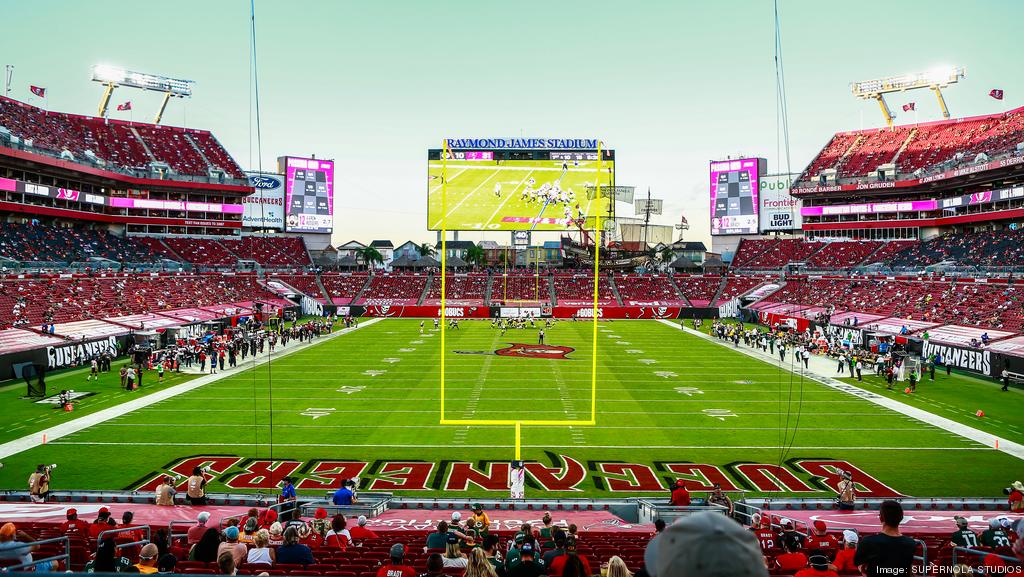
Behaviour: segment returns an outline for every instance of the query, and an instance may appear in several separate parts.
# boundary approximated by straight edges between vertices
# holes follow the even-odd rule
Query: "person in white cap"
[[[378,538],[378,535],[370,529],[366,528],[367,519],[364,515],[360,515],[357,520],[357,524],[349,530],[353,541],[360,544],[363,540]]]
[[[703,512],[683,518],[669,526],[648,543],[644,556],[645,568],[650,577],[766,577],[768,573],[761,550],[754,535],[731,519],[719,513]]]
[[[1010,488],[1008,500],[1008,504],[1011,512],[1016,513],[1024,513],[1024,484],[1020,481],[1015,481]]]
[[[833,566],[837,572],[851,573],[859,570],[853,561],[859,540],[859,536],[857,532],[853,530],[843,530],[843,545],[841,549],[837,551],[833,562]]]
[[[989,520],[989,529],[985,530],[981,535],[980,540],[982,546],[994,549],[999,548],[1009,548],[1011,544],[1009,537],[1004,530],[998,517]]]

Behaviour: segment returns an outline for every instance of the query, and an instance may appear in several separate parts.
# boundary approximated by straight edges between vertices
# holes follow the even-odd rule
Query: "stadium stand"
[[[323,298],[315,275],[311,274],[275,274],[268,275],[268,280],[278,280],[285,283],[299,291],[305,295],[315,298]]]
[[[276,267],[299,266],[308,266],[312,264],[310,260],[303,241],[301,237],[281,237],[253,235],[244,237],[239,241],[222,241],[226,248],[241,258],[255,261],[264,266]]]
[[[662,275],[623,274],[615,276],[614,281],[623,304],[659,302],[670,305],[688,306],[668,276]]]
[[[335,273],[326,273],[321,276],[321,281],[325,288],[333,304],[348,304],[359,295],[367,284],[368,276],[366,273],[343,274]]]
[[[717,275],[693,276],[682,276],[676,275],[675,281],[682,294],[693,306],[697,307],[716,306],[717,302],[715,298],[722,284],[722,277]],[[713,300],[716,304],[712,305]]]
[[[488,274],[471,273],[469,274],[447,274],[445,280],[446,301],[463,304],[475,304],[484,305],[489,279]],[[439,275],[434,275],[423,304],[439,304],[441,297],[441,280]]]
[[[1024,261],[1024,231],[983,231],[954,234],[950,233],[910,246],[896,254],[889,261],[893,267],[921,267],[945,261],[952,261],[961,266],[997,267],[1002,266],[1020,266]]]
[[[197,265],[214,266],[226,266],[236,264],[238,257],[218,241],[212,239],[173,237],[163,238],[164,244],[183,260]]]
[[[127,171],[142,169],[154,160],[164,162],[183,175],[206,176],[210,167],[220,168],[233,178],[244,178],[244,172],[210,132],[168,126],[110,120],[49,111],[4,97],[0,97],[0,125],[33,149],[59,156],[63,151],[67,151],[80,161],[86,158],[86,151],[90,151],[116,169]]]
[[[378,301],[389,301],[395,304],[416,304],[424,292],[428,278],[428,274],[407,274],[378,272],[373,275],[362,296],[356,304],[371,303]]]
[[[972,162],[981,152],[992,158],[1014,152],[1018,143],[1024,141],[1024,108],[1016,108],[1005,113],[886,128],[837,133],[807,167],[799,180],[812,180],[827,169],[836,168],[838,177],[842,179],[862,177],[874,171],[881,164],[896,163],[899,174],[909,174],[919,170],[928,172],[950,161]]]
[[[733,267],[751,270],[777,270],[790,263],[804,261],[823,247],[823,243],[813,242],[806,242],[801,239],[742,239],[734,260]]]
[[[758,276],[728,276],[724,285],[716,300],[711,306],[716,306],[720,303],[725,302],[735,297],[740,296],[748,292],[772,279],[768,277]]]
[[[883,243],[879,241],[835,241],[826,243],[821,249],[810,256],[805,262],[811,268],[831,270],[848,268],[856,266],[866,260],[869,256],[882,247]]]
[[[523,301],[540,302],[550,304],[551,296],[550,276],[546,275],[538,275],[526,273],[514,273],[495,274],[492,281],[491,298],[491,304],[498,302]]]
[[[593,274],[582,273],[578,274],[568,274],[560,273],[552,275],[553,284],[558,304],[572,304],[593,302],[594,294],[594,283]],[[598,283],[598,302],[605,304],[618,304],[607,275],[600,275]]]
[[[92,257],[108,259],[120,262],[153,262],[158,256],[150,246],[111,234],[106,231],[75,227],[43,227],[12,223],[4,223],[0,228],[0,257],[18,261],[67,263],[85,261]]]

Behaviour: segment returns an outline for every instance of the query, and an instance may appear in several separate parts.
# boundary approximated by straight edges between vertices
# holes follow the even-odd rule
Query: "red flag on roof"
[[[991,97],[998,100],[1002,100],[1004,96],[1004,91],[1001,89],[993,89],[988,93]]]
[[[902,106],[902,108],[904,112],[911,111],[915,110],[915,102],[911,102]]]
[[[46,89],[43,87],[36,86],[34,85],[30,85],[30,91],[35,95],[39,97],[45,97],[45,93]]]
[[[117,107],[117,111],[128,111],[132,110],[132,108],[131,101],[128,101],[123,104],[118,105]]]

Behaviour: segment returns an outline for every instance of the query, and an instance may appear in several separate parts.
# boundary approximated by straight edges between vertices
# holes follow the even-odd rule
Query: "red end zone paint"
[[[728,492],[744,490],[748,492],[832,495],[837,493],[840,470],[852,472],[859,497],[901,497],[899,492],[848,461],[823,459],[791,459],[783,465],[756,463],[737,463],[721,466],[704,463],[658,462],[654,466],[643,463],[588,461],[586,465],[567,455],[546,452],[548,464],[529,460],[525,465],[532,487],[527,496],[541,496],[542,492],[586,492],[596,497],[665,492],[681,477],[693,491],[710,491],[715,482]],[[291,461],[243,460],[237,456],[189,456],[168,465],[164,470],[180,476],[179,489],[184,489],[184,478],[191,474],[193,467],[210,466],[213,484],[221,483],[231,489],[277,491],[284,476],[298,477],[297,488],[301,491],[327,491],[338,488],[344,478],[361,477],[366,490],[455,496],[466,491],[507,493],[508,461],[477,462],[445,461],[439,465],[433,462],[392,460],[362,461],[332,460],[303,462]],[[154,472],[126,489],[152,491],[167,472]]]
[[[495,354],[499,356],[506,356],[547,359],[568,359],[567,355],[576,350],[572,347],[538,344],[537,345],[516,343],[513,343],[508,347],[496,350]]]

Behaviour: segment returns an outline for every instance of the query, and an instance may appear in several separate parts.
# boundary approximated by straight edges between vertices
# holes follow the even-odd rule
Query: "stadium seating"
[[[890,264],[895,257],[912,247],[916,245],[919,241],[911,240],[900,240],[898,241],[887,241],[875,252],[868,257],[863,264],[870,264],[877,263]]]
[[[426,286],[428,275],[424,274],[410,274],[378,272],[371,277],[370,282],[358,304],[369,302],[382,301],[400,302],[406,304],[417,304]]]
[[[668,276],[658,275],[625,274],[616,276],[614,281],[622,302],[627,305],[634,302],[657,302],[675,305],[685,305],[684,300]]]
[[[491,305],[500,302],[523,301],[550,303],[551,298],[550,287],[550,277],[545,274],[538,275],[526,273],[509,273],[505,274],[495,274],[492,281],[491,298]]]
[[[315,275],[311,274],[273,274],[268,276],[268,280],[278,280],[285,283],[306,295],[314,298],[321,299],[322,295]]]
[[[892,266],[921,267],[944,261],[952,261],[961,266],[997,267],[1002,266],[1021,266],[1024,262],[1024,231],[985,231],[943,235],[908,247],[893,256],[889,261]]]
[[[4,223],[0,228],[0,256],[19,261],[54,262],[65,263],[86,261],[92,257],[108,259],[119,262],[134,262],[139,263],[152,262],[160,257],[150,246],[111,234],[104,230],[68,227],[64,228],[28,225],[12,223]]]
[[[594,279],[592,273],[580,273],[578,274],[556,274],[552,276],[556,298],[559,304],[573,304],[589,302],[593,302],[594,294]],[[617,303],[615,296],[607,275],[600,275],[598,282],[598,299],[600,303],[610,304]]]
[[[471,273],[469,274],[447,274],[445,280],[446,300],[462,303],[471,303],[484,304],[489,278],[487,274]],[[439,304],[441,297],[441,280],[439,275],[435,274],[430,285],[424,304]]]
[[[814,185],[814,179],[824,170],[835,167],[839,178],[861,178],[872,173],[880,165],[895,162],[899,174],[908,175],[919,170],[929,172],[949,161],[971,162],[982,152],[991,158],[1014,152],[1017,145],[1024,140],[1024,107],[1003,113],[984,116],[860,131],[837,133],[810,163],[800,178]]]
[[[244,236],[240,241],[222,241],[226,248],[241,258],[248,260],[253,260],[263,266],[276,267],[301,266],[308,266],[312,264],[301,237],[255,236]]]
[[[213,135],[205,131],[141,123],[133,123],[48,111],[4,97],[0,97],[0,124],[23,141],[30,141],[33,148],[56,155],[68,150],[78,161],[84,160],[87,149],[108,163],[111,168],[123,170],[143,169],[153,160],[165,162],[181,175],[206,176],[210,167],[222,168],[231,178],[244,178],[244,173]]]
[[[211,266],[229,266],[237,264],[238,256],[230,251],[217,240],[200,238],[169,237],[162,240],[168,247],[184,261],[198,265]]]
[[[806,242],[801,239],[742,239],[733,260],[732,267],[750,270],[777,270],[792,262],[802,262],[824,246],[823,243],[811,242]]]
[[[841,269],[853,267],[861,263],[884,244],[879,241],[835,241],[826,243],[825,246],[805,260],[808,267],[819,269]]]
[[[771,277],[753,276],[727,276],[726,282],[716,300],[711,306],[716,306],[720,303],[728,301],[735,297],[740,296],[769,281]]]
[[[714,300],[722,284],[722,277],[717,275],[695,276],[677,276],[675,278],[676,283],[684,297],[695,307],[701,307],[712,306],[712,301],[718,302]]]
[[[350,303],[359,293],[366,286],[368,277],[366,273],[343,274],[333,273],[326,273],[321,276],[321,281],[327,291],[332,303],[344,305]]]

